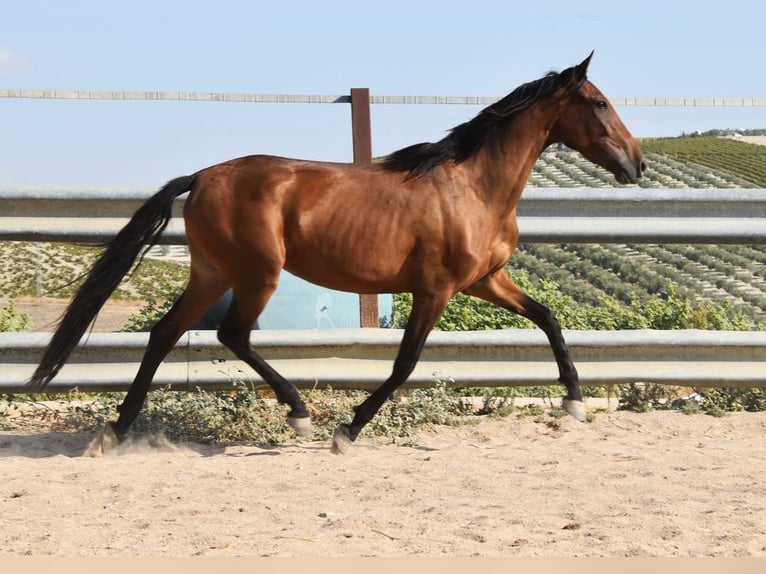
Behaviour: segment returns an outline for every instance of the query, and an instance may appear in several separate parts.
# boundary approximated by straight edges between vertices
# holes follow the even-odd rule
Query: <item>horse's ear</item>
[[[575,67],[575,81],[579,84],[583,82],[586,79],[588,67],[594,52],[593,50],[584,61]]]

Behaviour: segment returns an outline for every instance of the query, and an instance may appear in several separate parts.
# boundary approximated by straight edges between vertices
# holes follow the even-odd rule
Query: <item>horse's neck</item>
[[[543,106],[536,106],[521,114],[512,121],[498,143],[477,157],[477,171],[481,172],[487,199],[508,213],[514,209],[519,200],[536,161],[542,152],[551,142],[551,131],[555,123],[558,111],[558,106],[551,104]]]

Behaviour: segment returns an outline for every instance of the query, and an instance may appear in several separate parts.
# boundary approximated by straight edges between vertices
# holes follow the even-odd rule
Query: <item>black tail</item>
[[[131,219],[107,245],[105,250],[89,272],[84,282],[70,303],[49,344],[45,351],[40,363],[27,385],[34,390],[42,390],[58,373],[109,297],[132,267],[138,257],[155,244],[171,218],[173,200],[191,189],[195,176],[178,177],[169,182],[138,209]]]

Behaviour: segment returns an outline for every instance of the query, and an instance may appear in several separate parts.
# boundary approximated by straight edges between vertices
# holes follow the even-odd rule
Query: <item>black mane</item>
[[[574,68],[569,68],[560,73],[552,72],[537,80],[521,85],[508,95],[484,109],[474,118],[451,129],[448,135],[436,143],[421,143],[406,147],[387,156],[382,163],[385,170],[397,172],[407,172],[407,178],[415,178],[428,172],[435,167],[451,160],[460,163],[469,159],[495,138],[509,119],[539,100],[549,96],[558,89],[571,83],[574,75]]]

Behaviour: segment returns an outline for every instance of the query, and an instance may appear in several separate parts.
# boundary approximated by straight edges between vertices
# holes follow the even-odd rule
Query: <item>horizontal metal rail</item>
[[[0,89],[0,98],[13,99],[105,100],[178,101],[232,102],[237,103],[266,103],[323,104],[350,103],[350,95],[323,95],[267,94],[211,92],[153,91],[67,90],[44,90]],[[766,106],[766,99],[762,98],[610,98],[611,103],[616,106],[687,107],[757,107]],[[499,96],[461,96],[373,95],[370,99],[370,104],[407,104],[489,105],[499,100]]]
[[[766,387],[766,332],[672,331],[565,331],[564,335],[585,386],[642,382],[701,387]],[[389,375],[403,331],[385,329],[352,329],[344,330],[278,331],[252,331],[251,341],[265,359],[299,388],[376,389]],[[431,332],[421,360],[407,385],[411,388],[429,386],[439,379],[451,387],[472,387],[550,385],[557,383],[558,371],[545,335],[537,330],[504,330],[472,332]],[[77,389],[86,392],[127,390],[135,374],[148,341],[149,333],[93,333],[83,342],[45,392],[65,392]],[[192,391],[231,389],[237,381],[260,386],[263,380],[217,341],[214,331],[190,331],[181,339],[159,369],[153,386]],[[51,334],[47,333],[0,333],[0,393],[26,392],[24,385],[31,375]]]
[[[522,242],[601,242],[766,243],[766,190],[667,190],[628,188],[602,189],[550,189],[528,188],[518,209]],[[687,386],[725,386],[766,387],[766,332],[638,331],[599,332],[571,331],[565,335],[585,385],[646,381]],[[320,387],[374,389],[389,375],[402,332],[390,330],[367,329],[332,331],[254,331],[251,341],[278,370],[301,388]],[[558,374],[545,336],[539,331],[514,330],[461,333],[432,332],[421,361],[408,385],[424,387],[438,378],[454,386],[503,386],[555,384]],[[0,240],[102,242],[113,236],[154,190],[72,190],[28,188],[0,188]],[[88,391],[125,390],[133,379],[148,339],[148,333],[94,333],[80,346],[48,390],[60,393],[75,388]],[[193,331],[186,334],[160,368],[154,384],[189,390],[230,388],[235,380],[261,384],[260,378],[218,343],[213,332]],[[50,335],[45,333],[0,333],[0,392],[23,392]],[[180,198],[163,243],[185,244]]]
[[[521,241],[532,243],[703,243],[766,244],[766,189],[646,189],[630,187],[596,189],[574,188],[526,188],[518,209]],[[144,201],[157,190],[113,189],[82,190],[20,187],[0,187],[0,240],[101,243],[114,236]],[[179,198],[171,223],[159,243],[180,245],[186,242],[181,211],[184,200]]]

